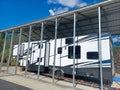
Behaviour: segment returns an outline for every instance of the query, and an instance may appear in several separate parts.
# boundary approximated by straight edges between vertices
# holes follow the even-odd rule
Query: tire
[[[56,70],[55,73],[56,76],[59,77],[63,77],[64,75],[63,71],[61,70]]]

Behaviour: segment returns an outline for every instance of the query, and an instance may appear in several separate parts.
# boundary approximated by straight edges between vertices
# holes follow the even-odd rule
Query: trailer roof
[[[41,25],[42,21],[44,24],[44,28],[43,39],[52,39],[54,38],[55,30],[55,20],[57,17],[58,21],[58,38],[64,37],[68,37],[73,35],[73,27],[74,13],[76,13],[76,35],[84,35],[89,34],[98,33],[98,6],[101,6],[102,9],[101,10],[102,28],[102,33],[105,33],[116,34],[120,32],[120,0],[108,0],[92,5],[83,7],[75,10],[60,14],[52,16],[47,18],[32,22],[26,24],[11,28],[3,30],[0,30],[0,33],[5,32],[11,32],[13,29],[15,33],[19,33],[19,29],[22,28],[23,30],[23,34],[26,37],[28,37],[29,29],[30,24],[32,27],[32,33],[31,40],[36,40],[36,41],[40,39],[40,35]]]

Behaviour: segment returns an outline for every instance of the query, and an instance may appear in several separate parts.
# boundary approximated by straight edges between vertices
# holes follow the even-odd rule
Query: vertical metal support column
[[[19,35],[20,33],[18,45],[17,54],[16,65],[15,70],[15,74],[17,74],[17,71],[19,58],[20,47],[22,34],[22,28],[20,28],[20,31]]]
[[[34,58],[35,51],[34,53],[33,51],[32,57],[31,55],[32,59],[33,60],[31,60],[33,64]],[[31,47],[35,47],[35,44],[32,43]],[[35,48],[32,49],[34,52]]]
[[[61,61],[62,55],[60,53],[60,71],[61,69]],[[62,46],[62,39],[61,37],[60,46],[61,48]]]
[[[30,46],[31,36],[32,30],[32,26],[30,25],[29,33],[28,44],[27,56],[26,60],[26,64],[25,73],[25,77],[27,75],[28,63],[29,54],[30,52],[29,53]]]
[[[0,71],[2,68],[3,61],[4,57],[4,54],[6,46],[6,44],[7,32],[5,32],[4,42],[2,54],[0,66]]]
[[[13,29],[12,33],[10,45],[9,55],[7,65],[7,74],[9,71],[9,66],[11,58],[12,49],[13,43],[14,31]]]
[[[30,62],[29,60],[30,64],[32,60],[31,61],[32,55],[31,53],[30,55]],[[32,42],[31,47],[33,47],[33,43]],[[33,48],[31,49],[33,50]],[[32,51],[32,52],[33,52],[34,51]]]
[[[55,66],[56,54],[56,50],[57,38],[57,34],[58,22],[57,18],[56,17],[55,24],[55,38],[54,51],[54,58],[53,67],[53,71],[52,80],[53,78],[52,82],[54,83],[55,75]]]
[[[40,71],[40,67],[41,57],[41,53],[42,45],[43,35],[43,31],[44,25],[42,21],[41,28],[41,32],[40,45],[39,55],[39,59],[38,70],[38,74],[37,72],[38,76],[37,74],[37,79],[39,79]]]
[[[73,86],[74,88],[76,83],[75,80],[75,73],[76,75],[75,66],[75,42],[76,30],[76,14],[74,12],[74,19],[73,32]]]
[[[101,39],[101,7],[99,5],[98,9],[98,13],[99,27],[99,41],[98,46],[99,54],[100,68],[100,84],[101,82],[100,90],[103,90],[103,81],[102,68],[102,47],[100,46],[102,46],[101,42],[102,44]]]

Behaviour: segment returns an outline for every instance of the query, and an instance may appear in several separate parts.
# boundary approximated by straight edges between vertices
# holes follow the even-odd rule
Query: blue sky
[[[37,20],[51,16],[52,12],[54,12],[54,14],[57,14],[65,12],[88,5],[98,2],[103,1],[101,0],[0,0],[0,30],[6,29],[12,27],[27,23]]]
[[[120,46],[120,34],[118,35],[112,35],[113,46]]]

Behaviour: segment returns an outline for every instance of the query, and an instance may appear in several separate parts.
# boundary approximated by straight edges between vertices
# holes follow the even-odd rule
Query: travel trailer
[[[28,71],[33,71],[37,72],[38,68],[38,63],[40,59],[40,72],[52,72],[53,68],[53,64],[54,62],[55,64],[55,74],[60,74],[65,75],[63,74],[72,75],[73,69],[73,47],[74,49],[73,39],[72,37],[68,37],[66,38],[61,38],[57,39],[57,43],[56,48],[57,51],[55,55],[56,55],[56,57],[55,62],[54,61],[54,45],[55,40],[44,40],[41,45],[39,41],[30,42],[30,46],[29,50],[28,49],[28,42],[24,42],[20,45],[19,56],[22,58],[18,61],[20,61],[20,65],[25,66],[26,66],[26,61],[27,51],[30,51],[29,52],[28,65]],[[92,78],[99,81],[100,79],[100,65],[98,47],[98,36],[91,36],[85,35],[87,36],[76,36],[75,39],[75,66],[76,76],[79,77],[79,76],[82,77]],[[103,34],[101,40],[102,57],[102,61],[103,77],[104,83],[110,83],[112,82],[112,78],[114,74],[114,63],[112,51],[112,46],[111,39],[109,34]],[[16,58],[17,54],[18,45],[14,45],[13,54],[14,58],[15,56]],[[41,46],[41,57],[39,60],[40,48]]]

